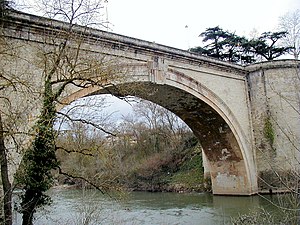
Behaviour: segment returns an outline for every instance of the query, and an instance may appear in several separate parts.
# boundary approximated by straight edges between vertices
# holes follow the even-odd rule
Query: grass
[[[195,148],[191,149],[191,150],[187,156],[185,161],[181,164],[178,171],[172,175],[169,179],[169,184],[172,185],[179,185],[183,187],[186,191],[203,191],[204,187],[204,178],[203,174],[202,157],[200,149],[196,146]]]

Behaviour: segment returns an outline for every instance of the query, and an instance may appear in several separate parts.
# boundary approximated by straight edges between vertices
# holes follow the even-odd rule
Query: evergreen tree
[[[45,80],[45,84],[43,108],[39,119],[36,126],[37,133],[34,140],[31,148],[27,150],[24,156],[24,165],[25,165],[23,174],[17,177],[18,181],[25,186],[25,191],[22,196],[21,211],[23,215],[23,225],[29,225],[33,224],[33,215],[36,211],[36,209],[47,204],[51,201],[49,196],[45,192],[53,185],[53,176],[52,171],[58,168],[58,161],[55,154],[56,147],[55,144],[55,132],[53,126],[56,115],[54,100],[54,95],[51,83],[51,76],[47,76]]]
[[[292,49],[291,47],[277,47],[277,43],[280,39],[284,38],[287,32],[266,32],[262,34],[259,38],[250,40],[244,37],[239,36],[229,31],[225,31],[218,26],[217,27],[209,28],[204,32],[199,35],[203,37],[203,43],[210,42],[203,47],[199,47],[191,48],[190,51],[205,55],[226,61],[243,64],[248,64],[257,61],[259,55],[267,60],[272,60],[279,57],[283,55]]]
[[[206,31],[201,33],[200,36],[203,37],[203,42],[211,42],[204,46],[204,50],[205,49],[207,55],[215,58],[222,59],[224,58],[224,46],[225,42],[224,42],[230,35],[230,33],[226,31],[225,31],[218,26],[216,27],[206,29]]]
[[[241,37],[229,31],[225,31],[218,26],[217,27],[209,28],[204,32],[199,35],[203,37],[203,42],[211,42],[203,47],[197,47],[190,49],[190,51],[205,55],[216,58],[226,61],[244,64],[251,63],[255,61],[254,54],[249,51],[249,44],[248,46],[249,41],[245,37]]]
[[[277,47],[276,44],[279,40],[285,37],[287,33],[286,31],[281,31],[279,32],[265,32],[257,39],[252,40],[250,41],[250,45],[252,49],[252,52],[264,58],[269,61],[279,57],[290,51],[293,47]]]

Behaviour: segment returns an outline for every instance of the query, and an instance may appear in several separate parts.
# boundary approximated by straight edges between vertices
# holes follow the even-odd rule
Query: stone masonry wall
[[[251,112],[255,146],[254,147],[256,158],[258,174],[258,184],[260,192],[269,191],[279,191],[285,188],[286,184],[292,185],[295,180],[295,171],[297,175],[299,169],[300,139],[300,70],[299,72],[300,61],[288,60],[284,61],[270,62],[252,65],[248,67],[249,71],[248,80],[250,95]]]

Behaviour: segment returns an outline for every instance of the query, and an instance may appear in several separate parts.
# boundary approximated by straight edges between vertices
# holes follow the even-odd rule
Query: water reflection
[[[268,201],[258,196],[246,197],[214,196],[210,194],[200,194],[194,193],[190,194],[162,193],[134,192],[129,194],[122,200],[114,200],[103,195],[96,191],[64,190],[52,190],[51,193],[53,200],[53,204],[44,210],[37,213],[37,219],[35,224],[39,225],[46,224],[83,224],[89,220],[93,222],[85,224],[106,224],[111,225],[115,224],[134,225],[146,224],[157,225],[171,225],[182,224],[196,225],[203,224],[207,225],[212,224],[231,224],[231,219],[240,215],[257,211],[261,208],[265,208],[272,213],[276,214],[276,207],[272,206]],[[21,224],[21,219],[19,214],[15,221],[15,224]]]

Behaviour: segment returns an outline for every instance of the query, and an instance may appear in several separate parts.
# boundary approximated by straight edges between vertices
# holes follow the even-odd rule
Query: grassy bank
[[[164,192],[193,192],[191,191],[200,192],[209,191],[210,189],[205,182],[203,174],[203,169],[201,149],[197,143],[194,143],[181,151],[168,156],[168,160],[162,160],[160,164],[152,167],[142,164],[128,177],[126,184],[130,189],[140,191],[150,191],[155,192],[159,191]],[[158,158],[162,158],[166,159],[165,153],[161,153]],[[152,160],[149,158],[145,161],[148,162]]]

